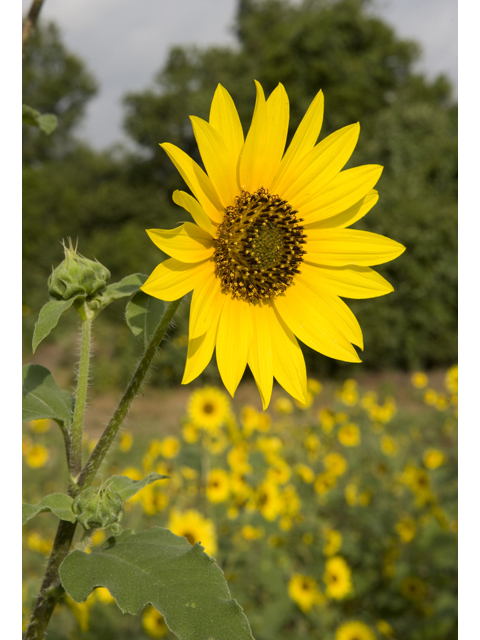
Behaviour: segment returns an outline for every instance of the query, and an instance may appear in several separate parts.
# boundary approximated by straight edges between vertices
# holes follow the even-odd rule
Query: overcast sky
[[[43,19],[54,20],[60,27],[64,42],[69,50],[82,58],[99,83],[99,93],[89,104],[86,117],[77,134],[98,149],[126,139],[121,128],[123,115],[121,99],[126,92],[143,90],[151,84],[154,75],[165,62],[168,50],[174,44],[194,44],[203,45],[235,43],[231,31],[238,0],[112,0],[45,0],[41,15]],[[375,12],[393,25],[400,36],[415,39],[421,43],[424,53],[417,69],[432,77],[443,71],[457,85],[457,0],[375,0]],[[32,0],[22,0],[24,14],[28,9]]]

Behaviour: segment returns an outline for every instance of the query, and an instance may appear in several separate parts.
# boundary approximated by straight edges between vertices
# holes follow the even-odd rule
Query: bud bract
[[[115,490],[108,487],[103,486],[99,488],[89,488],[75,498],[72,508],[77,517],[77,521],[86,529],[105,528],[119,529],[119,523],[123,516],[124,511],[123,506],[123,500]]]

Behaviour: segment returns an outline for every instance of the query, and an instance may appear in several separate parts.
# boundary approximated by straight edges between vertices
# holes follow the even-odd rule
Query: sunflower
[[[172,509],[169,520],[168,527],[175,535],[185,537],[189,543],[193,545],[200,541],[207,554],[214,554],[217,549],[217,545],[215,527],[213,521],[204,517],[202,514],[195,510],[180,511],[176,509]]]
[[[219,468],[217,469],[213,469],[209,472],[207,481],[206,494],[209,501],[213,503],[217,503],[224,502],[228,497],[230,493],[230,487],[229,474],[224,470]]]
[[[299,607],[303,612],[307,613],[314,605],[322,602],[323,598],[317,583],[314,578],[296,573],[290,580],[288,586],[288,592],[290,597]]]
[[[147,634],[151,637],[159,639],[167,635],[168,629],[164,620],[163,615],[150,605],[144,611],[142,615],[142,625]]]
[[[340,556],[335,556],[328,559],[325,566],[324,580],[326,584],[326,595],[331,598],[339,600],[345,598],[352,590],[351,575],[351,571],[345,560]]]
[[[335,636],[335,640],[375,640],[375,634],[367,625],[359,621],[350,621],[340,626],[337,630]]]
[[[210,386],[206,386],[201,389],[196,390],[191,396],[188,408],[189,416],[195,426],[203,428],[210,431],[216,431],[224,424],[230,413],[230,404],[228,398],[220,389]]]
[[[358,446],[360,442],[360,431],[358,426],[354,423],[341,426],[338,432],[338,439],[340,443],[344,446],[349,447]]]
[[[177,300],[192,290],[187,361],[182,383],[190,383],[207,367],[215,348],[218,367],[226,389],[233,396],[248,363],[256,381],[265,409],[269,404],[274,376],[290,395],[305,404],[307,388],[305,362],[296,338],[326,356],[350,362],[360,362],[352,343],[363,349],[362,332],[354,315],[340,297],[361,298],[376,297],[393,291],[392,285],[369,267],[395,259],[405,247],[381,235],[346,228],[364,216],[379,199],[374,187],[383,169],[377,165],[366,165],[341,171],[352,154],[361,130],[358,123],[344,127],[316,145],[323,119],[323,93],[317,93],[284,155],[289,119],[289,100],[281,83],[266,100],[261,85],[256,81],[257,94],[252,123],[245,139],[234,101],[221,85],[216,88],[208,122],[191,116],[193,130],[206,172],[180,149],[169,143],[161,144],[194,195],[176,190],[172,200],[191,214],[196,224],[188,222],[173,230],[148,230],[151,240],[171,258],[158,265],[142,287],[146,293],[166,301]]]

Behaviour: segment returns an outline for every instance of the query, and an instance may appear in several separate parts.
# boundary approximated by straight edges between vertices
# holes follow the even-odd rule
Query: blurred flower
[[[254,527],[249,524],[243,526],[241,530],[241,534],[245,540],[249,540],[250,541],[259,539],[263,537],[265,533],[263,527]]]
[[[266,480],[260,484],[255,493],[255,506],[266,520],[271,521],[275,520],[280,515],[282,508],[282,503],[280,498],[280,494],[277,483]]]
[[[51,426],[51,421],[48,419],[37,419],[39,420],[34,420],[30,422],[30,425],[33,431],[39,433],[43,433],[49,431],[49,430]]]
[[[226,394],[218,388],[210,386],[206,386],[201,389],[196,390],[192,395],[188,407],[188,413],[190,418],[195,425],[210,431],[216,431],[225,423],[230,413],[230,403]]]
[[[317,380],[313,378],[309,378],[307,381],[307,389],[310,393],[314,395],[314,396],[319,394],[322,390],[322,384]]]
[[[425,391],[424,396],[424,400],[427,405],[434,406],[436,405],[438,399],[438,395],[436,391],[430,388]]]
[[[324,408],[320,410],[318,415],[322,429],[327,434],[331,432],[335,424],[335,418],[333,413],[329,408]]]
[[[321,443],[319,437],[315,434],[311,433],[305,437],[304,444],[308,454],[308,460],[313,461],[317,459],[321,451]]]
[[[415,494],[417,501],[417,505],[421,506],[432,499],[432,495],[431,491],[429,478],[427,472],[423,469],[413,466],[415,465],[408,464],[405,468],[401,476],[401,482],[410,488]]]
[[[89,628],[90,616],[90,612],[89,610],[93,602],[92,600],[88,600],[84,602],[80,603],[76,603],[71,597],[67,595],[64,601],[67,606],[72,612],[78,624],[80,629],[83,633],[87,632]]]
[[[378,396],[376,392],[372,391],[367,391],[362,397],[360,401],[361,406],[367,410],[371,408],[377,404]]]
[[[324,465],[327,471],[332,475],[336,477],[339,477],[345,473],[347,469],[347,462],[345,458],[340,454],[336,452],[332,452],[327,454],[323,460]]]
[[[395,634],[393,629],[392,627],[387,621],[383,620],[378,620],[376,624],[377,628],[380,633],[388,638],[393,638]]]
[[[186,423],[182,428],[182,436],[183,440],[189,444],[192,444],[198,441],[199,435],[198,427],[191,423]]]
[[[362,622],[358,621],[352,621],[342,624],[337,630],[335,636],[335,640],[375,640],[375,635],[371,628]]]
[[[411,379],[412,385],[418,389],[421,389],[426,387],[428,383],[428,378],[426,374],[422,372],[416,372],[412,374]]]
[[[35,531],[31,531],[27,536],[27,545],[31,550],[36,551],[47,557],[51,551],[53,542],[45,538],[39,533]]]
[[[445,376],[445,386],[448,391],[452,394],[458,393],[458,365],[453,365],[447,372]]]
[[[302,541],[305,545],[309,546],[310,545],[314,542],[314,536],[312,533],[308,532],[307,532],[302,535]]]
[[[358,403],[359,396],[357,387],[358,387],[357,381],[353,379],[349,379],[344,382],[342,389],[337,390],[337,396],[343,404],[350,406],[354,406]]]
[[[395,526],[395,527],[400,538],[403,543],[407,543],[411,542],[414,538],[416,533],[416,525],[414,520],[411,516],[405,515]]]
[[[294,468],[297,474],[299,475],[303,482],[307,483],[311,483],[314,481],[315,477],[314,471],[308,466],[302,463],[297,463]]]
[[[166,494],[157,490],[152,483],[143,488],[140,492],[135,495],[140,495],[140,500],[143,508],[146,515],[152,516],[165,509],[168,504],[168,498]]]
[[[334,417],[335,421],[339,424],[342,424],[347,422],[349,418],[348,414],[345,411],[335,412]]]
[[[217,544],[215,528],[213,521],[204,517],[201,513],[193,509],[184,511],[179,510],[175,508],[171,510],[168,528],[176,535],[185,537],[192,546],[199,541],[205,549],[205,552],[210,555],[216,554]]]
[[[96,598],[98,601],[104,603],[102,604],[107,604],[115,602],[115,600],[107,588],[99,587],[95,589],[94,594]]]
[[[269,466],[266,476],[267,480],[274,482],[278,484],[285,484],[290,479],[291,475],[291,468],[289,464],[284,460],[278,456],[271,456],[268,458]]]
[[[398,444],[394,438],[390,436],[383,436],[381,440],[381,449],[384,454],[393,457],[397,455],[399,449]]]
[[[345,496],[347,503],[351,506],[355,506],[358,502],[358,498],[357,493],[358,489],[356,484],[354,483],[350,483],[346,485],[345,490]]]
[[[179,469],[183,477],[188,480],[197,480],[198,478],[198,471],[188,466],[183,466]]]
[[[326,529],[324,532],[324,537],[326,538],[326,542],[323,548],[323,553],[327,556],[332,556],[336,554],[340,550],[342,543],[342,536],[340,532],[336,530],[332,529]]]
[[[423,459],[425,466],[429,469],[435,469],[439,467],[445,463],[446,457],[442,451],[435,449],[427,449],[423,455]]]
[[[49,456],[49,452],[47,448],[40,444],[33,444],[28,450],[26,454],[26,462],[29,467],[34,468],[40,468],[44,466],[48,460]]]
[[[289,415],[293,412],[294,408],[292,403],[290,399],[286,397],[282,396],[275,401],[273,406],[275,411],[281,414]]]
[[[159,639],[163,637],[169,632],[161,612],[160,614],[153,606],[148,606],[144,611],[142,615],[142,625],[146,633],[151,637]]]
[[[339,427],[338,434],[338,439],[341,444],[349,447],[358,446],[360,442],[360,431],[357,424],[352,423]]]
[[[213,469],[209,472],[207,481],[206,492],[207,497],[210,502],[215,503],[225,502],[230,494],[230,483],[228,473],[224,470],[219,468],[217,469]]]
[[[288,592],[290,597],[299,607],[304,613],[308,613],[314,605],[322,601],[323,599],[317,583],[314,578],[297,573],[290,579],[288,586]]]
[[[403,596],[408,600],[413,602],[417,602],[422,600],[426,597],[427,589],[426,583],[417,577],[413,576],[404,578],[400,584],[400,591]]]
[[[334,556],[326,561],[324,577],[324,580],[326,584],[326,592],[327,597],[339,600],[345,598],[352,590],[351,575],[351,571],[345,560],[340,556]]]
[[[126,431],[121,434],[119,446],[120,451],[124,452],[128,452],[131,448],[133,441],[133,437],[131,433],[127,431]]]
[[[161,455],[165,458],[170,459],[176,457],[181,447],[179,440],[175,437],[171,436],[164,439],[161,444]]]
[[[314,489],[317,494],[321,495],[325,495],[332,488],[336,485],[336,476],[331,473],[326,472],[318,475],[317,476],[314,483]]]
[[[303,410],[309,409],[312,404],[313,404],[314,396],[311,392],[307,389],[305,393],[305,401],[303,402],[297,399],[294,400],[295,403],[297,407]]]
[[[248,462],[248,446],[244,443],[241,443],[234,445],[228,454],[227,458],[229,466],[230,466],[233,472],[239,475],[250,473],[252,470],[252,468]]]

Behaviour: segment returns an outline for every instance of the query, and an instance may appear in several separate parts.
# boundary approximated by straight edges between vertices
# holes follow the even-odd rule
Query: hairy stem
[[[33,0],[29,11],[23,23],[22,30],[22,51],[23,51],[28,40],[32,33],[35,28],[39,13],[43,5],[44,0]]]

